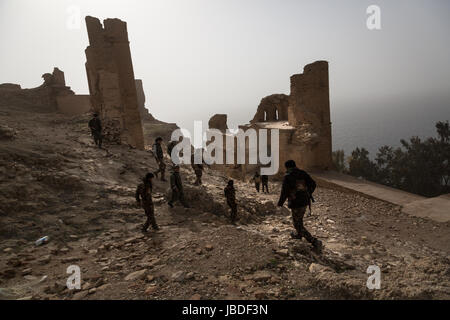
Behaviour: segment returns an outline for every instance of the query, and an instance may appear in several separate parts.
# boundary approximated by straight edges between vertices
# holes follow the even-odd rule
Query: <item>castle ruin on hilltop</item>
[[[245,131],[251,128],[258,132],[262,129],[279,129],[279,161],[280,167],[278,174],[284,172],[283,164],[287,160],[291,159],[295,161],[298,167],[308,170],[327,170],[332,168],[332,145],[330,111],[328,61],[317,61],[305,66],[303,74],[295,74],[291,76],[290,94],[273,94],[262,99],[255,115],[249,124],[238,126]],[[246,140],[246,164],[238,165],[224,165],[225,171],[229,174],[236,177],[242,177],[258,168],[261,164],[248,164],[249,144]],[[223,130],[227,128],[226,115],[215,115],[210,120],[209,127]],[[268,150],[271,150],[270,138],[268,138]],[[226,149],[226,139],[224,139],[224,149]]]
[[[142,105],[142,95],[138,99],[129,43],[126,22],[116,19],[105,19],[104,28],[98,18],[87,16],[86,23],[90,44],[85,51],[87,60],[86,69],[92,106],[93,110],[99,114],[103,122],[104,132],[108,139],[120,143],[125,143],[140,149],[144,149],[144,139],[139,101]]]
[[[35,107],[42,110],[54,111],[69,115],[74,115],[87,112],[91,109],[90,103],[88,95],[82,95],[76,94],[66,85],[64,72],[55,67],[52,73],[46,73],[42,75],[43,82],[39,87],[33,88],[23,88],[18,84],[5,83],[0,85],[0,105],[12,105],[26,107]]]

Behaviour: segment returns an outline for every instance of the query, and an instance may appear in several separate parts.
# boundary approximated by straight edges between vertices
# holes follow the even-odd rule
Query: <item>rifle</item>
[[[307,193],[309,198],[308,201],[309,212],[308,216],[312,216],[311,202],[314,203],[315,201],[314,197],[308,192]]]

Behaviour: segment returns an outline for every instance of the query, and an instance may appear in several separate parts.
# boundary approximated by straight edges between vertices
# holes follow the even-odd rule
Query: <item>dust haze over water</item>
[[[348,153],[357,146],[363,146],[373,153],[383,144],[398,145],[400,139],[414,135],[425,136],[434,135],[434,121],[450,119],[450,44],[448,40],[450,2],[446,0],[426,1],[410,0],[388,1],[365,0],[341,1],[269,1],[259,0],[237,1],[178,0],[142,1],[99,0],[95,1],[0,0],[0,35],[2,40],[0,54],[0,82],[20,83],[24,88],[41,85],[41,75],[56,66],[65,72],[67,84],[77,93],[88,93],[84,64],[85,60],[84,49],[89,44],[83,16],[90,15],[102,18],[117,17],[127,22],[136,79],[142,79],[150,112],[161,121],[174,122],[192,132],[194,120],[207,121],[214,113],[227,113],[230,128],[246,123],[252,118],[261,99],[273,93],[289,93],[289,76],[302,72],[303,66],[317,60],[327,60],[330,64],[330,93],[333,128],[333,149],[343,148]],[[381,30],[368,31],[366,8],[373,3],[381,8]]]
[[[400,139],[404,139],[408,141],[413,136],[417,136],[423,139],[437,136],[435,125],[437,121],[450,120],[450,97],[429,97],[429,99],[406,99],[403,101],[396,101],[394,105],[381,102],[375,103],[371,102],[364,105],[372,107],[365,110],[358,109],[350,112],[332,113],[333,128],[333,150],[343,149],[348,157],[356,147],[364,147],[370,152],[369,156],[373,159],[375,158],[379,148],[384,145],[395,147],[401,147]]]

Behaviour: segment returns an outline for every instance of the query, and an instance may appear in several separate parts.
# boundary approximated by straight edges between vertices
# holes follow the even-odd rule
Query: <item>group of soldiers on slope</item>
[[[262,182],[262,192],[265,193],[269,193],[268,184],[269,179],[267,175],[260,175],[259,171],[257,170],[251,180],[252,181],[253,181],[255,185],[255,189],[258,191],[256,192],[260,192],[260,186]]]
[[[313,245],[314,249],[318,252],[322,251],[322,242],[311,235],[304,225],[303,219],[307,208],[311,206],[311,201],[314,201],[312,194],[316,188],[316,184],[309,174],[302,170],[296,167],[296,164],[292,159],[285,162],[286,173],[283,180],[278,206],[282,208],[287,199],[289,208],[291,209],[294,227],[296,231],[291,233],[291,237],[295,239],[301,239],[303,238]],[[166,181],[165,176],[166,165],[164,161],[164,156],[162,146],[162,138],[158,137],[155,141],[152,150],[159,169],[153,173],[147,173],[137,188],[135,196],[138,205],[144,209],[147,219],[142,228],[142,232],[146,232],[151,225],[154,230],[159,230],[154,213],[154,207],[152,199],[152,190],[153,188],[152,179],[159,174],[161,181]],[[167,204],[172,208],[175,201],[179,201],[184,207],[189,208],[185,200],[184,196],[182,180],[180,174],[180,167],[173,163],[170,178],[171,197]],[[235,224],[237,217],[236,191],[233,180],[229,180],[224,190],[226,201],[231,210],[230,218],[231,223]],[[95,144],[101,148],[102,139],[101,130],[101,123],[96,114],[94,114],[94,118],[88,122]],[[252,179],[258,193],[260,184],[262,182],[263,191],[268,192],[268,176],[261,175],[257,171]],[[196,178],[195,185],[202,185],[203,164],[195,164],[191,161]],[[167,151],[170,156],[176,143],[172,141],[168,144]]]

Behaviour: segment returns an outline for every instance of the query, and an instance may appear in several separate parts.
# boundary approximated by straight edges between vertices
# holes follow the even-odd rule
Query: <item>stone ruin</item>
[[[41,86],[31,89],[23,89],[17,84],[0,84],[0,104],[44,106],[69,114],[81,114],[90,111],[97,112],[102,120],[106,138],[117,143],[125,143],[140,149],[144,149],[143,121],[150,124],[153,135],[167,135],[167,124],[157,121],[145,107],[145,96],[141,79],[135,79],[130,50],[126,22],[116,19],[105,19],[103,27],[98,18],[87,16],[86,21],[89,39],[89,45],[85,51],[87,60],[86,66],[90,95],[77,95],[66,85],[64,73],[57,68],[43,75],[44,82]],[[328,61],[317,61],[304,67],[304,73],[291,76],[290,94],[273,94],[262,99],[253,118],[250,123],[238,127],[244,130],[252,128],[258,131],[262,129],[279,129],[280,166],[288,159],[294,159],[299,167],[309,170],[327,170],[332,167],[331,130],[329,94]],[[209,120],[209,127],[225,132],[228,128],[226,114],[216,114]],[[235,165],[223,166],[234,169],[228,174],[236,176],[238,167],[240,176],[254,170],[261,165]],[[224,136],[224,148],[227,148]],[[282,167],[279,173],[284,171]]]
[[[250,122],[251,123],[265,122],[282,121],[288,121],[288,116],[289,96],[282,94],[273,94],[262,99],[259,105],[256,113],[254,117]]]
[[[154,121],[155,119],[149,112],[147,108],[145,107],[146,101],[145,93],[144,93],[142,80],[136,78],[135,82],[137,94],[137,97],[138,107],[142,122],[143,121]]]
[[[52,73],[45,73],[42,77],[44,82],[40,87],[29,89],[22,89],[20,85],[9,83],[0,84],[0,105],[6,105],[34,108],[48,112],[59,112],[70,115],[80,115],[89,112],[95,112],[99,114],[103,124],[105,138],[112,142],[124,143],[140,149],[144,149],[144,142],[143,125],[153,140],[154,136],[162,136],[169,139],[172,131],[178,128],[175,124],[168,124],[157,120],[151,115],[146,107],[146,98],[144,93],[142,80],[134,78],[134,74],[129,43],[126,23],[118,19],[105,19],[103,27],[98,18],[86,16],[86,22],[89,39],[89,45],[85,51],[87,61],[85,65],[88,81],[90,95],[77,95],[66,85],[64,73],[55,67]],[[148,143],[152,143],[151,138]]]
[[[227,115],[225,114],[217,114],[210,118],[210,119],[208,123],[208,127],[211,129],[217,129],[223,132],[224,132],[228,129],[227,122]]]
[[[288,123],[295,128],[284,142],[288,150],[292,150],[294,159],[304,168],[311,169],[327,170],[332,168],[332,142],[329,91],[329,77],[328,62],[324,61],[319,61],[305,66],[303,74],[296,74],[291,77],[291,91],[289,100],[288,119]]]
[[[7,83],[0,85],[0,103],[6,105],[10,105],[28,107],[35,107],[50,111],[58,111],[62,113],[72,115],[85,113],[89,111],[91,107],[88,95],[77,95],[66,85],[64,72],[55,67],[52,73],[46,73],[42,75],[44,83],[38,87],[29,89],[22,89],[20,85]]]
[[[329,88],[328,61],[317,61],[304,67],[304,73],[291,76],[291,86],[289,95],[281,94],[273,94],[262,99],[255,115],[249,124],[238,126],[244,131],[250,128],[254,128],[257,132],[261,129],[279,129],[279,160],[280,166],[278,176],[284,171],[284,162],[290,159],[296,161],[298,167],[308,170],[327,170],[332,168],[332,151]],[[261,164],[252,165],[248,164],[238,165],[222,165],[222,169],[232,176],[241,177],[256,170]],[[215,115],[209,120],[210,128],[218,128],[217,119],[221,119],[220,128],[226,128],[226,115]],[[246,142],[247,162],[249,149],[248,142]],[[268,149],[270,150],[270,138],[268,138]],[[226,149],[226,142],[224,138],[224,149]]]
[[[103,27],[99,19],[87,15],[86,22],[89,39],[89,45],[85,51],[87,60],[86,69],[92,107],[94,111],[98,113],[103,123],[105,137],[110,141],[127,144],[140,149],[144,149],[144,138],[141,120],[141,112],[139,106],[138,97],[129,44],[126,22],[116,19],[105,19]]]

